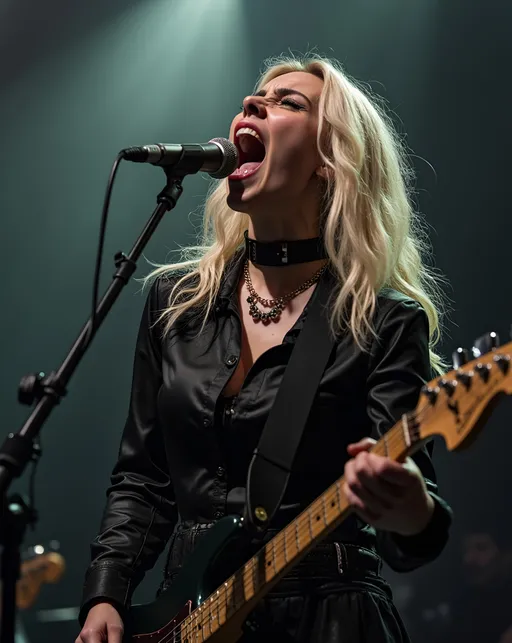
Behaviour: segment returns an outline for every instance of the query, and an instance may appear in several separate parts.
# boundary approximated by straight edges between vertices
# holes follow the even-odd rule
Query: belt
[[[351,577],[365,575],[379,576],[382,568],[382,559],[374,551],[351,543],[333,542],[331,543],[321,543],[305,556],[291,571],[287,576],[294,577],[305,575],[334,575]]]
[[[375,551],[352,543],[342,542],[322,542],[307,554],[285,577],[291,579],[305,579],[312,576],[341,580],[365,577],[380,577],[382,566],[382,560]],[[165,574],[166,579],[172,580],[182,567],[200,539],[210,528],[212,524],[198,524],[185,528],[178,528],[172,538]],[[263,543],[257,543],[252,550],[248,550],[244,562],[261,547]]]

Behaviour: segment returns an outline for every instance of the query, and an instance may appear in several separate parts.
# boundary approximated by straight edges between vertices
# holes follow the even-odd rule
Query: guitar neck
[[[242,611],[247,612],[322,539],[348,516],[352,510],[343,491],[345,477],[341,477],[280,532],[269,541],[266,545],[209,597],[183,622],[182,626],[187,634],[196,631],[204,635],[213,633],[237,612]],[[415,424],[405,414],[402,419],[375,444],[371,451],[376,454],[389,457],[396,461],[401,461],[422,444]]]

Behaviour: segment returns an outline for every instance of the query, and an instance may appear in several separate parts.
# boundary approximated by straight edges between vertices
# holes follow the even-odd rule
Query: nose
[[[243,106],[244,116],[250,115],[254,115],[259,117],[264,118],[266,114],[266,109],[263,97],[259,96],[247,96],[243,102]]]

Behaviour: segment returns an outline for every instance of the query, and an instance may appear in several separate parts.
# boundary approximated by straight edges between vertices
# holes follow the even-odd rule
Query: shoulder
[[[177,271],[159,275],[152,280],[149,287],[148,298],[152,312],[160,313],[169,307],[171,295],[174,297],[179,297],[180,292],[196,283],[198,279],[197,273],[188,273],[181,271]]]
[[[416,300],[392,288],[385,287],[381,289],[377,294],[374,321],[374,327],[377,332],[390,325],[394,326],[398,324],[405,327],[411,324],[417,325],[424,328],[428,334],[428,320],[426,312],[420,303]]]
[[[177,296],[179,300],[179,293],[182,289],[179,281],[186,275],[182,272],[169,273],[161,274],[153,278],[145,285],[144,290],[146,292],[145,315],[145,321],[152,336],[160,341],[165,336],[167,323],[166,314],[171,304],[171,300],[176,301]],[[175,286],[178,286],[178,294],[176,291]]]
[[[384,364],[393,364],[393,368],[398,368],[404,375],[408,370],[420,375],[424,381],[430,380],[431,374],[429,343],[429,324],[427,315],[421,304],[412,298],[391,288],[386,288],[378,293],[377,302],[373,326],[375,334],[372,339],[370,354],[370,366],[372,370]]]

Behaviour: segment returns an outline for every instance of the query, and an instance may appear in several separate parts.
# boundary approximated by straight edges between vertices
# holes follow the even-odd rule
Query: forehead
[[[323,85],[323,80],[316,76],[307,72],[296,71],[283,74],[269,81],[260,88],[269,92],[278,87],[284,87],[298,90],[305,94],[311,99],[319,99]]]

